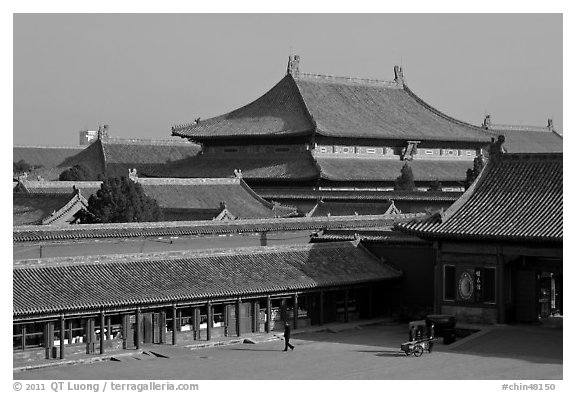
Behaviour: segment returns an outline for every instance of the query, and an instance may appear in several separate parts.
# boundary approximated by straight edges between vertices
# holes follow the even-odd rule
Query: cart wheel
[[[411,355],[411,351],[409,350],[405,350],[404,352],[407,356]]]
[[[414,347],[414,355],[415,357],[419,357],[423,354],[424,350],[422,346],[420,345],[418,345]]]

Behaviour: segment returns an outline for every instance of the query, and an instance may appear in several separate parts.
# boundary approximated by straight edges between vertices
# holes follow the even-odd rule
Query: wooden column
[[[207,341],[210,341],[211,339],[212,318],[212,306],[210,302],[207,302],[206,308],[207,310],[207,327],[206,331]]]
[[[200,311],[198,307],[193,307],[192,314],[192,318],[193,332],[194,332],[193,336],[194,340],[196,340],[200,339],[199,325],[200,323]]]
[[[236,326],[236,333],[237,337],[240,337],[241,335],[241,330],[240,315],[241,301],[239,298],[236,302],[235,306],[236,320],[235,318]]]
[[[298,294],[294,294],[293,297],[293,328],[295,331],[298,327]]]
[[[95,322],[94,318],[88,318],[86,321],[86,353],[89,354],[94,353],[95,349]]]
[[[252,333],[258,332],[260,323],[259,325],[260,320],[259,319],[260,315],[259,308],[259,302],[257,301],[253,301],[252,304],[252,317],[253,315],[252,322]]]
[[[140,349],[141,336],[142,320],[141,310],[139,307],[136,311],[136,322],[135,341],[135,345],[136,349]]]
[[[52,322],[45,322],[44,329],[44,336],[45,358],[49,360],[52,356],[51,352],[52,352],[53,345],[54,339],[54,323]]]
[[[106,340],[110,340],[113,338],[112,335],[112,331],[111,316],[107,316],[106,319],[107,330],[106,335]]]
[[[172,306],[173,324],[172,329],[173,327],[172,336],[172,344],[175,345],[177,344],[177,335],[178,321],[177,308],[175,304]]]
[[[26,333],[27,331],[25,323],[23,326],[22,324],[22,332],[21,330],[22,338],[22,351],[25,351],[26,349]]]
[[[128,345],[128,336],[130,320],[129,321],[130,316],[126,314],[123,314],[121,318],[122,324],[121,328],[122,334],[122,349],[127,349]]]
[[[159,340],[159,344],[163,344],[167,342],[166,334],[167,318],[167,314],[165,310],[159,311],[157,323],[158,324]]]
[[[105,340],[105,334],[104,330],[105,326],[105,315],[103,309],[100,313],[100,354],[104,354]]]
[[[66,331],[65,320],[64,315],[61,315],[60,320],[60,359],[64,359],[65,357],[65,339]]]
[[[324,291],[320,291],[319,296],[319,325],[323,325],[324,319]]]
[[[67,332],[68,336],[68,340],[69,344],[72,344],[73,339],[74,335],[73,330],[73,321],[69,319]]]
[[[272,306],[271,305],[271,300],[270,296],[267,296],[266,301],[266,323],[265,327],[266,333],[269,333],[271,330],[271,325],[272,321],[271,320],[271,310]]]

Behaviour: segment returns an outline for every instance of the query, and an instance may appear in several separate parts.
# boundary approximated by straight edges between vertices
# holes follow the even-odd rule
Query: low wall
[[[477,307],[454,306],[444,305],[442,307],[442,314],[447,315],[452,315],[456,317],[457,324],[459,323],[482,324],[497,324],[497,312],[495,308]]]
[[[46,349],[42,347],[36,347],[30,349],[13,351],[13,360],[20,362],[33,361],[45,359],[46,355]],[[64,351],[65,358],[70,355],[81,354],[86,354],[86,343],[79,343],[77,344],[65,345],[65,353]],[[104,350],[116,350],[122,348],[122,339],[113,339],[104,341]],[[52,358],[56,359],[60,358],[60,346],[56,346],[51,349]],[[100,349],[100,345],[99,341],[96,341],[94,347],[94,353],[95,355],[99,354]]]

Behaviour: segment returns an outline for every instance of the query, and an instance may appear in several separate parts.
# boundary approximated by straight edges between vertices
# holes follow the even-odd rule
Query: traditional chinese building
[[[498,150],[493,150],[488,164],[475,182],[460,199],[447,210],[424,220],[418,220],[412,223],[398,224],[399,229],[433,243],[437,251],[437,259],[435,269],[435,308],[437,313],[456,315],[460,320],[495,323],[522,322],[534,322],[554,314],[562,314],[563,252],[563,178],[562,153],[503,154]]]
[[[381,261],[354,241],[321,245],[315,244],[274,247],[259,247],[164,253],[46,259],[15,262],[13,269],[13,339],[14,359],[64,358],[71,353],[103,353],[112,348],[139,348],[144,343],[175,344],[179,341],[208,340],[223,336],[241,336],[245,333],[283,330],[284,322],[289,322],[294,328],[337,321],[343,322],[380,315],[385,309],[386,298],[381,293],[388,283],[400,277],[402,273]]]
[[[364,192],[391,191],[403,165],[409,162],[417,188],[426,191],[434,181],[439,181],[443,190],[462,191],[467,170],[473,166],[473,160],[497,135],[492,128],[465,123],[437,110],[417,96],[408,86],[401,67],[394,67],[395,80],[388,81],[320,75],[300,72],[298,56],[290,56],[286,76],[260,98],[234,111],[209,119],[196,119],[193,123],[174,126],[171,134],[202,144],[202,152],[197,156],[171,163],[164,170],[172,177],[228,177],[240,170],[245,181],[266,199],[289,200],[291,204],[306,204],[310,209],[321,198],[343,191],[355,191],[347,203],[362,203],[358,199]],[[514,148],[523,151],[541,143],[529,140],[534,136],[561,148],[562,140],[552,129],[551,123],[544,133],[525,132],[521,130]],[[379,194],[379,203],[395,200],[384,194]],[[545,144],[539,148],[549,151]],[[300,195],[309,195],[306,201]]]
[[[146,195],[156,200],[162,212],[165,221],[222,220],[257,218],[290,217],[298,214],[295,208],[269,202],[259,196],[240,178],[194,179],[164,178],[141,178],[137,176],[137,171],[131,169],[129,177],[141,186]],[[26,199],[31,200],[37,196],[46,202],[46,195],[58,196],[63,199],[72,192],[80,191],[87,198],[96,193],[100,188],[102,181],[39,181],[21,180],[14,189],[15,202]]]

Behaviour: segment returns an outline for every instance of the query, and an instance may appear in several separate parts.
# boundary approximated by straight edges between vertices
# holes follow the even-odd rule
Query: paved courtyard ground
[[[139,354],[139,361],[133,357],[119,357],[120,361],[105,361],[89,364],[68,365],[18,372],[14,374],[14,379],[22,380],[31,379],[106,379],[125,380],[154,379],[180,380],[266,380],[270,379],[327,380],[357,379],[370,380],[444,380],[481,379],[514,380],[524,379],[537,380],[543,379],[560,380],[563,376],[562,330],[529,326],[503,327],[488,329],[446,347],[439,341],[431,354],[426,353],[421,357],[407,356],[399,350],[399,344],[407,339],[405,325],[373,325],[335,332],[313,332],[298,334],[291,340],[296,347],[294,351],[282,352],[284,342],[279,339],[253,344],[239,344],[191,350],[180,346],[157,345],[143,348],[166,356],[166,358]]]

